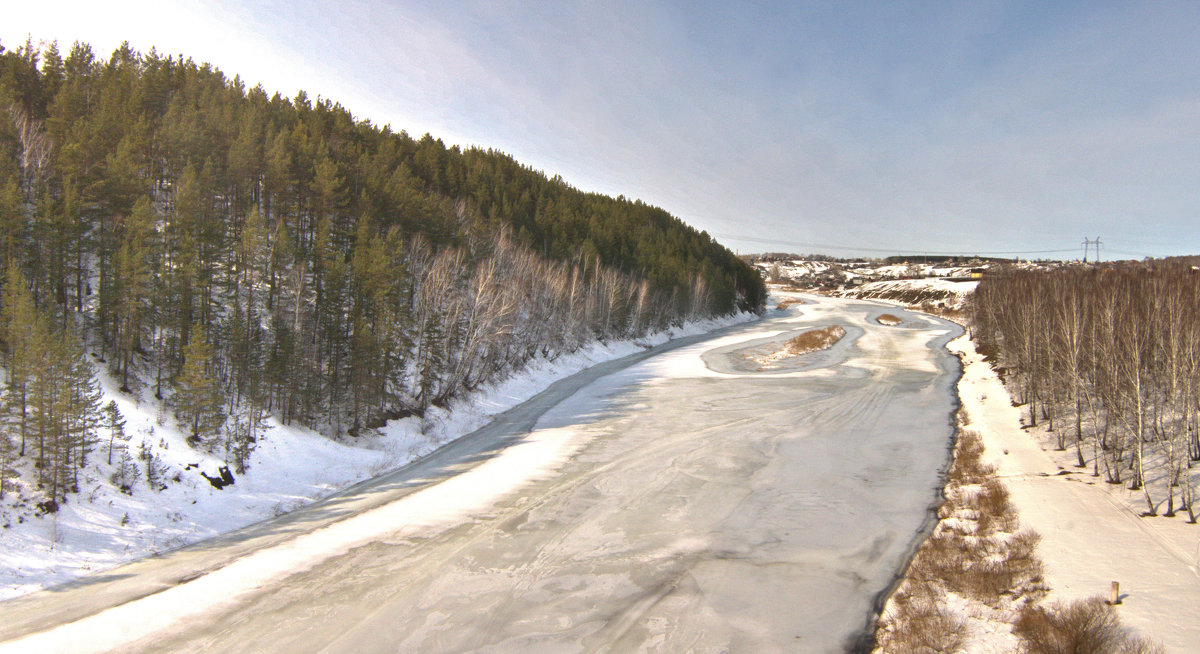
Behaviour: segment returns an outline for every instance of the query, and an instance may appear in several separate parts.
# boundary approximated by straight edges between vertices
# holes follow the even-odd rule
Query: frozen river
[[[293,515],[56,593],[40,593],[9,605],[0,640],[35,632],[7,649],[48,651],[71,644],[131,651],[314,652],[845,651],[863,634],[878,594],[888,587],[928,517],[951,436],[957,362],[943,346],[961,330],[951,323],[871,303],[810,297],[808,304],[769,310],[767,319],[608,364],[569,378],[485,428],[415,465]],[[847,335],[831,349],[762,367],[755,360],[801,330],[839,324]],[[899,326],[882,326],[873,319],[884,312],[904,318]]]

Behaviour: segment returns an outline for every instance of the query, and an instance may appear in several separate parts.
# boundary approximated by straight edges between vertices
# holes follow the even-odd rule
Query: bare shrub
[[[920,547],[910,567],[911,575],[919,581],[942,582],[950,590],[959,590],[963,587],[962,578],[969,566],[971,558],[976,554],[970,540],[961,537],[952,530],[939,527]]]
[[[1039,534],[1030,530],[1023,530],[1015,535],[1006,542],[1006,559],[1010,565],[1024,574],[1029,582],[1038,583],[1042,582],[1042,574],[1043,568],[1041,560],[1036,554],[1036,550],[1041,538]]]
[[[1002,598],[1040,595],[1042,588],[1042,565],[1039,558],[1019,554],[1008,548],[1004,548],[993,557],[972,559],[968,563],[957,581],[961,593],[989,606],[998,607]]]
[[[892,314],[882,314],[875,319],[880,324],[886,326],[893,326],[901,324],[902,320],[898,317]]]
[[[965,640],[966,623],[964,619],[939,607],[931,595],[919,596],[897,596],[890,614],[883,619],[879,630],[878,651],[891,654],[926,653],[949,653],[962,651]]]
[[[970,563],[960,576],[958,580],[961,592],[965,595],[990,606],[996,606],[1004,593],[1014,586],[1015,576],[1012,570],[1007,567],[1004,561],[984,560],[977,560]]]
[[[1017,546],[1011,546],[1007,542],[963,536],[952,530],[939,530],[922,545],[910,568],[910,578],[916,583],[939,584],[946,589],[993,607],[998,606],[1002,598],[1036,594],[1041,590],[1042,565],[1031,549],[1036,540],[1016,540]]]
[[[979,532],[988,533],[995,531],[1010,531],[1016,526],[1017,520],[1015,512],[1012,507],[1007,489],[999,480],[993,476],[985,479],[977,491],[972,495],[970,505],[978,511]]]
[[[961,324],[965,323],[967,317],[965,311],[959,308],[946,307],[942,308],[937,308],[927,313]]]
[[[937,509],[941,521],[931,536],[918,551],[912,566],[915,578],[942,584],[945,588],[993,607],[999,606],[1003,597],[1018,597],[1035,594],[1041,590],[1042,564],[1033,552],[1040,537],[1028,531],[1012,535],[1019,523],[1007,489],[994,475],[994,467],[982,463],[983,445],[978,433],[962,431],[956,444],[955,457],[944,494],[946,499]]]
[[[1015,533],[1019,522],[1006,487],[995,476],[995,468],[982,462],[983,442],[977,433],[962,429],[955,445],[955,456],[948,474],[943,501],[937,506],[938,524],[918,549],[907,572],[904,587],[889,601],[890,613],[880,623],[877,633],[880,652],[925,652],[958,651],[965,641],[962,619],[948,613],[941,599],[948,592],[999,610],[1007,610],[1021,602],[1038,601],[1045,593],[1042,564],[1035,552],[1040,536],[1028,530]]]
[[[1099,596],[1067,603],[1057,602],[1047,606],[1028,606],[1022,609],[1015,626],[1015,633],[1021,638],[1029,654],[1151,654],[1165,651],[1161,646],[1131,633],[1121,623],[1116,611]]]
[[[993,466],[982,463],[982,456],[984,449],[983,443],[978,433],[968,430],[963,430],[960,434],[955,447],[954,461],[948,475],[949,481],[962,485],[982,483],[988,476],[994,474],[995,470]]]

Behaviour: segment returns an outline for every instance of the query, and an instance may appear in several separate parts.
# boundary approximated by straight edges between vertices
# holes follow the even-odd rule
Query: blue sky
[[[1083,237],[1103,237],[1105,259],[1200,253],[1200,3],[899,2],[368,2],[351,2],[57,3],[5,8],[0,43],[10,47],[25,40],[88,41],[105,54],[126,38],[136,49],[186,54],[290,97],[299,89],[338,101],[359,117],[453,143],[496,148],[582,189],[642,199],[669,211],[738,251],[817,251],[839,255],[938,252],[1019,253],[1023,256],[1078,257]]]

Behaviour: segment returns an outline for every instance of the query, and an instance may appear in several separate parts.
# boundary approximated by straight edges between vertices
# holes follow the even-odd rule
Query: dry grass
[[[964,309],[959,308],[941,307],[937,306],[932,303],[927,302],[920,305],[920,310],[926,313],[957,323],[961,325],[965,325],[966,317],[966,313]]]
[[[886,326],[894,326],[903,323],[902,319],[892,314],[884,314],[877,317],[876,320],[879,324]]]
[[[935,532],[920,548],[909,569],[909,577],[915,584],[942,588],[994,608],[998,607],[1003,599],[1040,595],[1042,588],[1042,564],[1034,553],[1040,537],[1029,531],[998,537],[981,537],[977,534],[964,533],[956,529],[939,527]]]
[[[785,342],[785,353],[794,356],[813,352],[829,348],[846,335],[845,330],[840,326],[835,325],[807,331]]]
[[[806,304],[805,300],[797,298],[790,298],[782,301],[777,304],[776,309],[782,310],[794,305],[801,305]]]
[[[954,460],[948,475],[944,502],[937,512],[942,521],[919,551],[913,566],[923,579],[940,583],[948,589],[993,607],[998,606],[1002,598],[1038,595],[1042,589],[1042,564],[1034,553],[1039,537],[1031,531],[1017,532],[1019,521],[1006,488],[995,476],[995,467],[982,463],[983,445],[978,433],[963,429],[956,443]]]
[[[1099,596],[1068,603],[1057,602],[1048,606],[1027,606],[1021,611],[1015,626],[1015,633],[1021,638],[1029,654],[1153,654],[1165,651],[1161,646],[1130,633],[1121,623],[1116,611]]]
[[[1006,488],[995,475],[995,468],[983,462],[984,445],[978,434],[961,428],[944,491],[945,500],[936,508],[939,521],[930,537],[919,547],[902,583],[890,599],[876,630],[877,653],[958,652],[970,645],[966,619],[947,607],[946,598],[950,593],[970,601],[970,614],[993,620],[1014,621],[1014,632],[1022,641],[1022,652],[1039,654],[1156,654],[1164,652],[1160,645],[1136,636],[1121,626],[1115,611],[1100,598],[1041,606],[1047,590],[1042,575],[1042,564],[1035,551],[1041,537],[1028,530],[1018,531],[1019,521]],[[968,424],[969,417],[961,413],[958,424]]]
[[[978,434],[968,430],[961,430],[955,446],[955,453],[944,491],[945,498],[937,510],[939,521],[929,538],[919,547],[909,567],[904,581],[889,603],[889,611],[880,621],[877,635],[879,652],[956,651],[963,647],[962,620],[938,605],[938,599],[950,592],[996,610],[1040,599],[1045,593],[1042,564],[1035,551],[1040,537],[1032,531],[1017,531],[1019,522],[1006,488],[995,476],[995,468],[982,462],[984,447]]]
[[[962,486],[982,483],[995,473],[995,467],[982,463],[982,455],[984,451],[984,445],[978,433],[970,430],[962,430],[956,442],[953,462],[949,471],[947,489],[953,485]]]
[[[970,501],[970,508],[975,510],[979,531],[984,533],[1003,532],[1013,533],[1019,523],[1015,511],[1010,503],[1008,490],[996,477],[989,477],[975,491]]]
[[[961,651],[965,641],[966,624],[964,619],[941,608],[931,595],[924,593],[899,596],[893,598],[892,613],[888,616],[895,628],[880,633],[878,647],[885,652],[926,653],[941,653]]]

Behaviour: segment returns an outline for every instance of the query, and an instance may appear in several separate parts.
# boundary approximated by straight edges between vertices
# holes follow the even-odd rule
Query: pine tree
[[[104,408],[104,415],[105,425],[109,431],[110,437],[107,456],[107,464],[111,466],[114,442],[117,441],[124,443],[128,441],[128,437],[124,430],[126,422],[121,413],[119,408],[114,400],[111,400]]]
[[[127,445],[123,445],[118,449],[117,462],[117,466],[110,477],[110,481],[123,492],[127,494],[132,494],[133,487],[141,476],[140,471],[136,465]]]
[[[225,419],[223,396],[217,381],[213,376],[213,352],[203,325],[195,324],[191,330],[191,337],[183,352],[183,367],[176,378],[174,402],[177,417],[189,433],[188,440],[192,445],[211,448],[219,434],[219,430]]]
[[[45,340],[45,347],[29,388],[29,397],[38,445],[37,461],[38,483],[47,496],[46,511],[53,512],[69,493],[78,491],[79,474],[96,442],[96,429],[99,423],[99,403],[101,392],[81,344],[70,334],[57,333]]]
[[[137,202],[125,223],[120,245],[113,265],[117,362],[116,367],[121,376],[122,390],[128,393],[131,389],[131,379],[130,371],[134,353],[139,346],[150,308],[152,287],[151,260],[151,247],[154,224],[153,212],[148,197],[142,196]]]
[[[16,424],[20,437],[18,456],[24,456],[30,425],[30,406],[29,395],[31,380],[40,368],[47,339],[44,323],[33,304],[25,277],[15,265],[7,269],[0,317],[6,348],[7,377],[8,387],[4,403],[6,412]]]
[[[231,364],[234,375],[234,386],[238,392],[237,404],[245,397],[259,398],[262,381],[262,345],[263,337],[260,318],[260,300],[256,302],[256,288],[266,268],[268,255],[267,248],[268,235],[260,213],[256,208],[252,208],[244,224],[238,250],[238,274],[235,280],[234,299],[234,317],[229,323],[228,336]]]
[[[71,335],[64,334],[60,337],[62,357],[60,373],[65,381],[61,391],[64,410],[61,416],[63,441],[60,446],[65,449],[62,459],[70,464],[70,484],[62,486],[72,491],[79,491],[79,472],[86,466],[87,458],[97,443],[97,430],[101,421],[100,411],[101,389],[81,343]],[[62,471],[63,480],[67,478],[67,472]]]
[[[27,241],[27,227],[22,212],[22,199],[19,183],[16,175],[11,175],[4,179],[0,178],[0,259],[7,269],[19,261],[19,250]]]
[[[449,147],[429,134],[418,140],[361,122],[328,100],[272,96],[192,60],[138,54],[125,44],[109,58],[96,58],[86,44],[75,44],[64,60],[52,45],[40,53],[31,43],[0,55],[0,113],[12,114],[0,126],[0,263],[23,274],[25,303],[1,301],[5,362],[12,365],[6,396],[19,458],[33,442],[39,479],[48,486],[57,455],[63,469],[74,469],[90,447],[70,433],[70,402],[55,407],[63,381],[47,374],[54,339],[81,328],[102,347],[123,387],[137,392],[141,358],[152,365],[157,398],[178,383],[179,415],[195,443],[220,448],[222,400],[233,412],[260,405],[286,421],[336,431],[359,428],[401,411],[418,410],[518,366],[531,356],[571,349],[594,335],[622,335],[696,314],[761,307],[764,289],[756,272],[706,235],[641,202],[583,193],[495,151]],[[192,337],[195,322],[211,330],[206,337]],[[65,452],[48,440],[62,436]],[[209,343],[202,357],[191,349]]]
[[[139,459],[143,461],[145,468],[145,477],[148,487],[152,490],[162,490],[167,487],[162,482],[162,468],[158,457],[153,450],[153,446],[148,438],[142,441],[139,447]]]
[[[258,439],[268,426],[267,413],[263,407],[255,402],[250,402],[245,409],[237,413],[226,431],[225,448],[225,460],[228,465],[232,465],[234,470],[238,474],[243,474],[248,468],[251,455],[257,446]]]
[[[3,499],[4,493],[12,487],[12,480],[18,477],[18,472],[15,466],[17,460],[16,451],[16,447],[7,429],[2,429],[0,432],[0,499]]]

